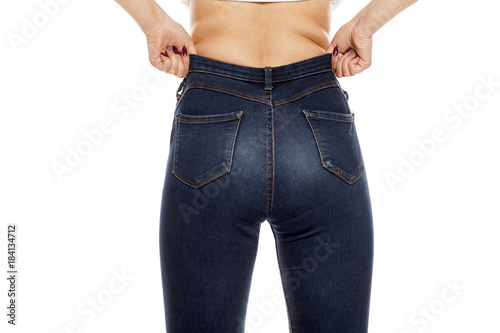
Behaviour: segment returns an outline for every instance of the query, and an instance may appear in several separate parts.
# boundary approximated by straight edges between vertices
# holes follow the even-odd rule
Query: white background
[[[0,88],[0,241],[2,276],[6,276],[6,223],[18,223],[18,326],[7,325],[7,280],[0,282],[1,331],[50,333],[77,332],[164,332],[164,322],[158,244],[158,228],[160,204],[176,90],[181,79],[158,71],[160,83],[122,119],[113,111],[125,94],[131,94],[154,69],[149,63],[144,34],[129,15],[113,1],[68,1],[16,50],[7,38],[9,33],[20,35],[24,24],[43,11],[38,0],[4,1],[0,4],[1,39]],[[369,179],[375,226],[375,257],[370,319],[370,333],[472,332],[491,333],[500,331],[499,308],[499,207],[500,79],[498,35],[500,25],[496,1],[421,0],[393,19],[374,35],[373,66],[359,75],[339,80],[349,94]],[[282,295],[272,233],[267,223],[263,223],[247,318],[247,332],[271,333],[288,332],[285,306]],[[51,163],[65,161],[68,147],[74,148],[86,139],[82,131],[95,129],[107,117],[115,126],[81,163],[58,180]],[[332,35],[368,2],[359,0],[344,0],[333,14]],[[162,0],[160,5],[189,31],[188,11],[178,2]],[[421,150],[415,141],[429,142],[433,132],[441,130],[442,140]],[[405,172],[392,188],[385,177]],[[92,298],[97,299],[98,312],[89,305]],[[129,278],[123,281],[113,279],[124,272]],[[403,163],[412,160],[413,170]],[[496,84],[487,86],[482,82],[490,80]],[[460,107],[465,111],[461,117],[457,111]]]

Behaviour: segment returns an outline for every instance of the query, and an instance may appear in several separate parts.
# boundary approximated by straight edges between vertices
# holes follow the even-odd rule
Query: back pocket
[[[364,171],[364,164],[354,122],[354,113],[339,113],[330,111],[318,110],[303,110],[313,134],[317,145],[322,166],[333,173],[337,175],[349,184],[354,184],[362,175]]]
[[[233,152],[240,121],[243,114],[242,110],[233,112],[209,115],[191,115],[179,113],[175,117],[175,139],[173,168],[172,172],[179,180],[188,185],[195,188],[199,187],[229,172],[231,168]]]

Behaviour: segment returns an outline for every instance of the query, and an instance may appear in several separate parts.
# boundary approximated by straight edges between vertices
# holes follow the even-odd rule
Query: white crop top
[[[305,1],[303,0],[225,0],[227,1],[231,1],[250,2],[281,2],[300,1]],[[333,10],[339,5],[342,0],[331,0],[333,5],[332,11]],[[189,7],[189,0],[181,0],[182,3],[187,7]]]

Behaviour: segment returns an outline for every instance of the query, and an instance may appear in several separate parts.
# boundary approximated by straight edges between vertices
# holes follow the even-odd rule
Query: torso
[[[279,66],[317,56],[325,53],[331,41],[329,37],[331,22],[331,0],[307,0],[303,1],[263,3],[214,0],[190,0],[190,8],[191,36],[198,54],[220,61],[251,67]]]

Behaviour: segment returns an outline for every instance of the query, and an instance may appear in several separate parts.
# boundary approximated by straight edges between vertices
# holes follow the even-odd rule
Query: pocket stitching
[[[236,115],[231,117],[218,118],[208,119],[183,119],[182,116],[178,115],[177,114],[177,118],[182,121],[190,121],[195,122],[206,121],[223,120],[228,119],[237,118],[240,116]]]
[[[349,122],[353,121],[353,117],[349,118],[344,118],[322,115],[312,112],[308,110],[303,110],[307,120],[312,129],[313,135],[317,143],[321,161],[322,166],[334,173],[343,179],[350,184],[353,184],[361,177],[365,170],[364,165],[361,169],[358,174],[351,179],[347,176],[343,174],[341,167],[334,168],[328,165],[324,160],[324,156],[322,152],[323,150],[319,136],[316,133],[318,132],[311,121],[309,119],[308,115],[315,115],[319,117],[324,117],[343,120],[348,120]]]
[[[190,186],[197,188],[222,175],[229,172],[232,164],[231,157],[231,153],[234,149],[236,130],[238,128],[241,118],[244,113],[243,111],[236,111],[235,115],[231,117],[208,119],[191,120],[187,119],[182,119],[180,115],[177,115],[176,118],[185,121],[206,121],[221,120],[228,119],[237,118],[233,127],[232,135],[230,141],[231,143],[228,148],[228,152],[226,160],[226,167],[222,170],[217,173],[202,180],[196,183],[185,178],[179,174],[175,167],[176,163],[177,150],[178,144],[178,130],[180,122],[177,122],[176,137],[176,142],[174,154],[173,168],[172,173],[180,180]]]
[[[308,110],[304,110],[304,113],[315,116],[322,117],[330,118],[335,119],[347,121],[350,121],[354,120],[354,116],[351,112],[351,116],[350,118],[334,117],[335,116],[324,115],[312,112]],[[334,114],[336,113],[332,111],[331,113]],[[342,113],[337,113],[340,114]],[[344,114],[347,115],[349,114]]]

